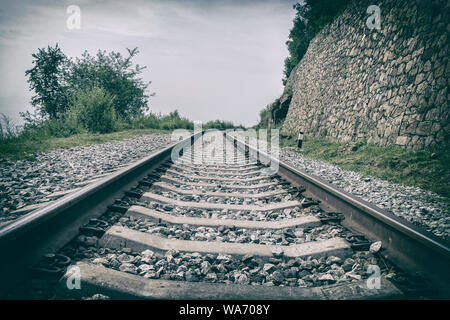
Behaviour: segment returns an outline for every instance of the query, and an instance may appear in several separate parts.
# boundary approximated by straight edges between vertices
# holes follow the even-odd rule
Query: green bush
[[[97,133],[106,133],[114,131],[115,128],[116,116],[114,108],[114,103],[115,97],[106,92],[102,88],[94,87],[91,89],[79,90],[70,103],[68,111],[65,120],[66,126],[75,132],[73,133],[79,132],[80,129],[85,129],[90,132]]]
[[[182,129],[193,130],[194,126],[193,122],[186,118],[181,118],[177,110],[174,111],[169,113],[169,115],[165,115],[161,117],[160,118],[160,129],[167,130]]]
[[[39,48],[37,53],[33,54],[33,67],[24,73],[28,78],[29,88],[34,94],[30,102],[37,112],[38,119],[31,119],[27,113],[22,114],[25,120],[35,120],[34,124],[50,119],[59,119],[63,118],[76,94],[81,90],[87,90],[96,87],[100,87],[108,93],[115,96],[114,104],[115,114],[120,118],[130,121],[141,112],[148,110],[148,99],[154,94],[148,94],[147,89],[150,83],[143,80],[139,76],[146,67],[133,64],[132,60],[139,52],[137,48],[131,50],[127,48],[128,56],[124,56],[118,52],[108,52],[99,50],[96,55],[90,55],[86,50],[81,57],[73,59],[66,56],[56,43],[56,47]]]

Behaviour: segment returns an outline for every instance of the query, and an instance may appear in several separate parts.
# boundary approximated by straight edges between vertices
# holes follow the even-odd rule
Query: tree
[[[141,67],[138,65],[133,66],[132,59],[138,52],[137,48],[132,50],[128,49],[129,56],[125,58],[118,52],[108,52],[99,50],[95,56],[90,55],[86,50],[80,59],[78,58],[72,63],[71,72],[68,80],[71,90],[77,91],[95,87],[101,88],[111,95],[115,95],[114,105],[115,111],[117,116],[124,120],[130,120],[143,112],[148,110],[148,100],[150,95],[145,94],[150,82],[146,83],[138,76],[147,67]]]
[[[91,132],[106,133],[114,130],[116,120],[115,111],[113,106],[116,97],[107,93],[104,89],[96,87],[85,89],[81,89],[74,94],[70,102],[66,122],[70,126],[71,126],[74,132],[77,132],[78,126]]]
[[[31,104],[38,109],[40,115],[52,119],[60,117],[64,113],[67,106],[68,99],[67,92],[67,87],[64,79],[67,72],[68,60],[56,43],[55,47],[48,46],[48,49],[43,48],[38,49],[38,53],[32,54],[34,67],[26,71],[25,74],[28,78],[29,87],[35,94],[31,100]]]

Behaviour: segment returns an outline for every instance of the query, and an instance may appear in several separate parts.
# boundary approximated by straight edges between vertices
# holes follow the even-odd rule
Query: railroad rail
[[[25,292],[31,297],[36,290],[50,298],[85,298],[97,295],[111,298],[192,299],[388,299],[424,296],[449,298],[450,245],[397,217],[290,166],[253,147],[241,137],[225,132],[207,132],[196,134],[151,155],[132,165],[62,198],[48,206],[34,211],[0,229],[0,241],[2,296],[10,297]],[[270,163],[276,163],[279,168],[275,175],[262,170]]]

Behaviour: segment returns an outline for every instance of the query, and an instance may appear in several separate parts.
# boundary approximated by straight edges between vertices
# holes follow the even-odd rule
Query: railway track
[[[5,297],[76,299],[94,297],[100,298],[195,299],[387,299],[425,296],[443,298],[449,298],[449,245],[427,233],[363,201],[336,189],[320,180],[281,163],[277,174],[266,174],[263,163],[275,160],[265,153],[256,151],[242,139],[226,133],[209,133],[195,135],[154,154],[139,162],[40,209],[0,229],[0,253],[3,261],[0,272]],[[181,155],[173,160],[173,154]],[[257,153],[259,160],[252,158]]]

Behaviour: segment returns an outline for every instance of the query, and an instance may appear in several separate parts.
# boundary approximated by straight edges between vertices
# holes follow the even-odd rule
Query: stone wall
[[[416,150],[429,147],[436,148],[448,147],[450,134],[449,90],[450,72],[449,56],[450,2],[444,0],[428,1],[386,0],[381,2],[371,1],[353,1],[334,22],[323,29],[311,42],[307,52],[301,61],[293,70],[286,84],[292,94],[292,98],[282,132],[286,134],[294,134],[301,129],[308,136],[325,137],[331,141],[344,142],[363,140],[384,146],[395,144]],[[370,5],[378,5],[381,10],[381,30],[371,30],[365,25],[369,15],[366,11]]]

